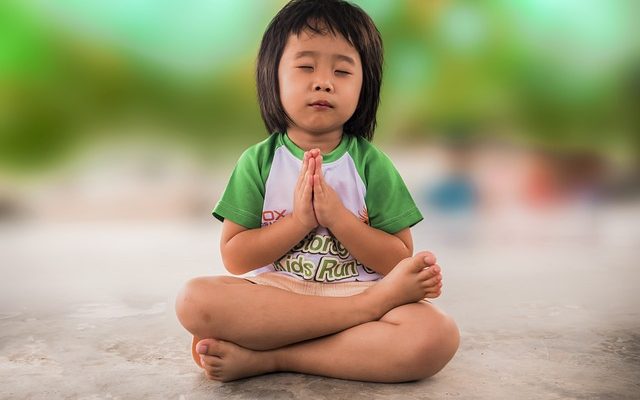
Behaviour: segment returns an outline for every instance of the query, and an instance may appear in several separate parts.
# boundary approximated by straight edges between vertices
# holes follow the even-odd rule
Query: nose
[[[322,91],[330,93],[333,92],[334,89],[331,81],[324,76],[318,76],[314,82],[313,85],[313,89],[317,92]]]
[[[331,85],[327,83],[323,83],[325,84],[316,84],[314,88],[314,91],[324,91],[329,93],[333,91],[333,89]]]

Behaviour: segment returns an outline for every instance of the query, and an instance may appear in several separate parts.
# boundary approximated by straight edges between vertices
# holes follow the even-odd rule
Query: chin
[[[308,131],[316,133],[324,133],[334,131],[343,127],[344,123],[333,123],[329,124],[325,123],[310,123],[301,127]]]
[[[316,134],[323,134],[333,132],[341,128],[341,126],[335,126],[333,127],[313,127],[306,129],[309,132]]]

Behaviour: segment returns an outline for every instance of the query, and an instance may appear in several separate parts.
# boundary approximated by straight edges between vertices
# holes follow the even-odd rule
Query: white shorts
[[[267,286],[271,286],[299,294],[334,297],[343,297],[355,295],[361,293],[371,286],[375,285],[377,281],[358,282],[358,281],[331,283],[323,283],[303,280],[280,273],[276,272],[266,272],[254,277],[243,278],[253,283]]]

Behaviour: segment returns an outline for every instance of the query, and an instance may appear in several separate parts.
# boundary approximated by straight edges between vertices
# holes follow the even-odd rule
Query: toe
[[[430,252],[426,251],[423,251],[418,253],[415,256],[416,259],[420,260],[420,264],[422,265],[426,264],[427,267],[436,263],[436,258],[434,254]]]
[[[422,284],[423,287],[427,289],[435,288],[441,281],[441,277],[439,276],[432,276],[424,281]]]
[[[440,281],[438,284],[428,289],[427,288],[427,293],[426,297],[431,298],[435,298],[440,296],[441,294],[442,288],[442,284]]]
[[[198,337],[194,336],[192,340],[191,350],[192,354],[192,357],[194,361],[198,366],[202,368],[202,364],[201,362],[200,355],[197,351],[197,344],[200,340]]]
[[[441,268],[438,264],[434,264],[430,266],[429,269],[432,269],[434,274],[440,274],[441,272]]]
[[[222,366],[222,360],[220,357],[216,356],[205,355],[201,355],[202,363],[203,364],[205,368],[214,369],[220,369]]]
[[[208,372],[210,371],[205,371],[205,377],[210,380],[221,381],[221,378],[216,373]]]
[[[441,276],[441,271],[440,267],[436,264],[429,267],[425,268],[420,272],[421,276],[421,278],[428,279]]]
[[[428,271],[430,277],[434,277],[441,276],[441,269],[439,265],[435,264],[434,264],[430,266],[424,269],[426,270],[424,271]]]
[[[427,265],[432,265],[436,263],[436,257],[433,253],[429,252],[423,252],[425,253],[423,256],[425,261]]]
[[[413,257],[407,259],[409,265],[411,265],[411,270],[418,272],[428,267],[428,264],[426,263],[424,254],[418,253],[420,254],[417,254]]]
[[[224,354],[223,348],[221,346],[219,341],[211,338],[207,338],[200,341],[197,346],[197,352],[202,355],[205,355],[222,357]]]
[[[431,269],[433,268],[424,268],[421,272],[420,270],[418,277],[422,280],[427,280],[433,278],[435,275],[433,270]]]

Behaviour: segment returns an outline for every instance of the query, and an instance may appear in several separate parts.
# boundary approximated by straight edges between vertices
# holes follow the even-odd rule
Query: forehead
[[[355,64],[360,64],[360,57],[358,51],[340,34],[335,35],[329,32],[324,34],[315,33],[304,30],[299,35],[291,34],[288,39],[283,52],[283,58],[292,59],[299,58],[303,56],[324,56],[346,60],[345,57],[353,60]]]

